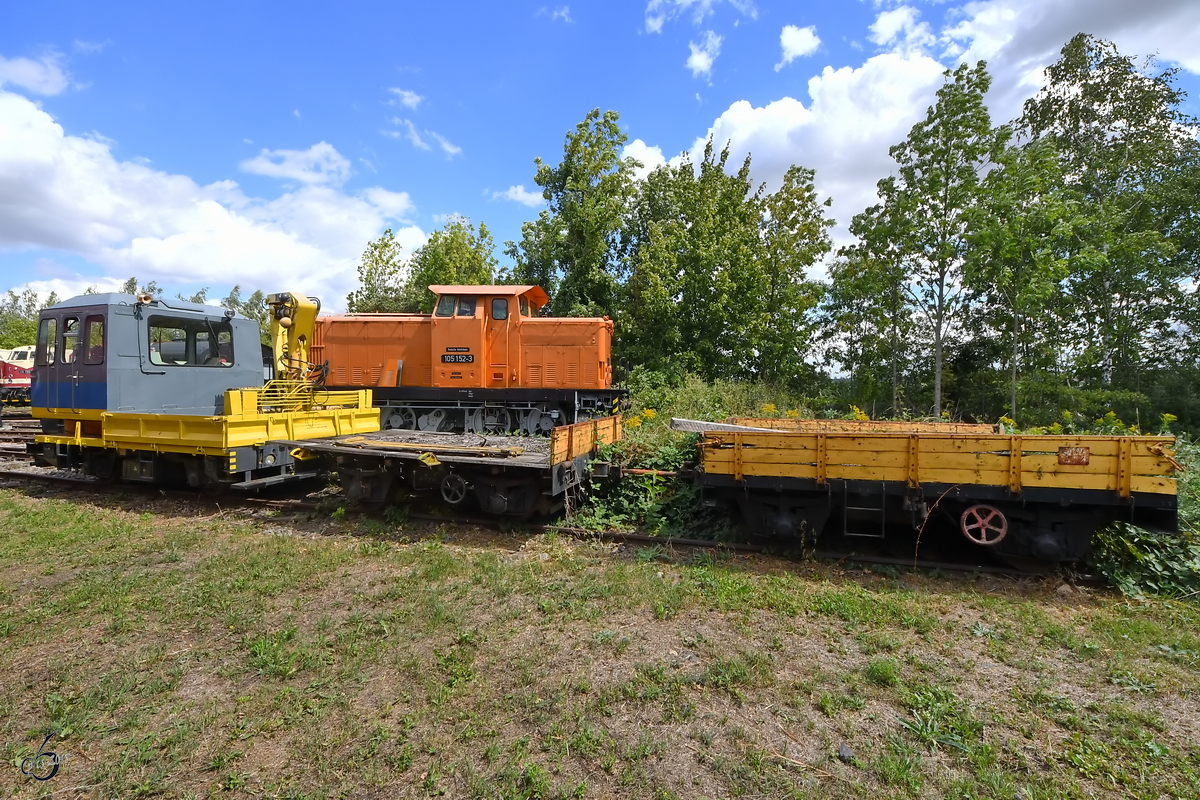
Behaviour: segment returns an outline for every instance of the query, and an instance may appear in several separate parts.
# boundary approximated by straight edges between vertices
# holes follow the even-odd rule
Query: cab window
[[[62,363],[67,364],[72,363],[76,361],[76,355],[79,345],[79,322],[78,318],[67,317],[63,323],[63,344],[61,356]]]
[[[462,317],[473,317],[476,309],[476,297],[460,297],[458,303],[457,316]]]
[[[519,310],[520,316],[525,317],[529,317],[529,306],[528,301],[526,297],[522,296],[519,300]]]
[[[85,348],[84,363],[90,365],[101,364],[104,360],[104,318],[100,316],[89,316],[86,321],[84,336]]]
[[[491,303],[491,315],[494,320],[506,320],[508,317],[508,300],[505,298],[494,298]]]
[[[450,317],[454,315],[455,308],[457,300],[456,296],[444,295],[439,298],[435,313],[439,317]]]
[[[152,364],[162,366],[231,367],[234,362],[232,342],[232,329],[227,320],[215,320],[203,318],[179,318],[154,315],[148,321],[150,360]]]
[[[50,317],[41,319],[38,337],[36,363],[40,365],[51,365],[55,363],[57,334],[58,328],[56,318]]]

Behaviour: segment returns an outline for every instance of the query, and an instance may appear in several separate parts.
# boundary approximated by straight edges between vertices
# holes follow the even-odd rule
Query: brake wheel
[[[975,505],[965,510],[960,519],[960,527],[964,535],[973,543],[983,546],[994,546],[1004,539],[1008,531],[1008,523],[1003,513],[998,509],[985,505]]]

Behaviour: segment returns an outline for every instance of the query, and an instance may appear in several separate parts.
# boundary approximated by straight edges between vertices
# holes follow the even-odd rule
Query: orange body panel
[[[545,302],[545,294],[535,286],[431,286],[437,296],[455,298],[454,315],[422,314],[359,314],[318,317],[311,350],[314,362],[330,364],[330,386],[377,387],[608,389],[612,382],[611,351],[613,324],[608,318],[553,318],[529,316],[519,312],[522,306],[531,313]],[[475,298],[473,313],[457,313],[468,311],[457,302],[463,298]],[[507,317],[500,311],[507,306]]]

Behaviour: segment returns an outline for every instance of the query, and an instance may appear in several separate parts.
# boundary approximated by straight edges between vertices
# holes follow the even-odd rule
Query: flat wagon
[[[978,427],[956,430],[953,423],[883,424],[873,422],[758,420],[741,418],[726,426],[675,421],[676,428],[702,430],[701,465],[696,479],[708,494],[735,503],[751,531],[758,536],[793,539],[828,535],[881,540],[891,536],[909,537],[929,526],[956,529],[968,542],[1013,563],[1081,561],[1089,553],[1094,532],[1112,522],[1123,521],[1161,532],[1178,532],[1173,436],[1007,435]]]

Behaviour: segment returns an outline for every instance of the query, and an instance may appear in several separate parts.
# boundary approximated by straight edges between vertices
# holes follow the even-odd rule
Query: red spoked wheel
[[[993,507],[985,505],[976,505],[967,509],[961,516],[960,525],[963,534],[973,543],[984,546],[992,546],[998,544],[1006,535],[1008,531],[1007,520],[1001,511]]]

